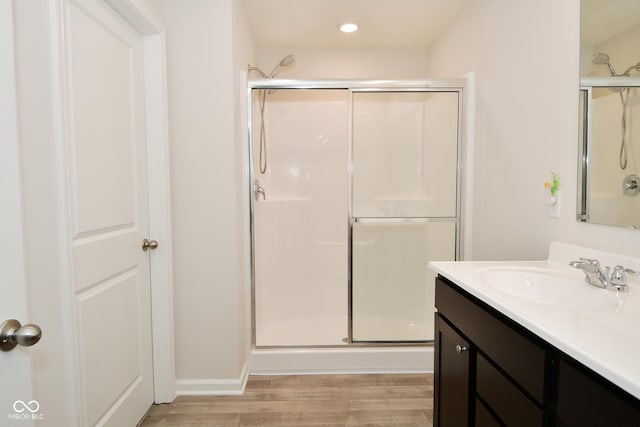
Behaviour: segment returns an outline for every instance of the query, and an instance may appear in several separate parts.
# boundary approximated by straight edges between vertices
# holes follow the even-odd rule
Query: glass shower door
[[[434,340],[434,274],[426,267],[430,260],[455,260],[457,250],[458,206],[457,179],[458,153],[459,91],[377,92],[354,92],[352,99],[352,155],[351,234],[352,245],[351,268],[351,341],[356,342],[421,342]]]
[[[341,346],[347,333],[348,317],[346,286],[348,277],[347,218],[348,204],[347,187],[348,95],[346,90],[314,90],[289,89],[267,92],[262,116],[258,105],[262,92],[254,96],[253,137],[254,181],[261,191],[254,190],[253,210],[255,342],[257,347],[287,346]],[[262,162],[260,155],[262,119],[265,130]],[[260,173],[260,163],[267,164],[264,173]]]

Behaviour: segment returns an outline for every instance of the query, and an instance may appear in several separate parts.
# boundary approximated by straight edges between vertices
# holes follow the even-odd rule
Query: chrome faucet
[[[259,195],[262,194],[263,200],[266,200],[266,194],[264,188],[261,187],[257,178],[254,182],[254,197],[257,202],[259,199]]]
[[[595,259],[580,258],[579,261],[575,261],[568,263],[572,267],[580,269],[585,273],[585,281],[590,284],[597,287],[619,291],[628,292],[627,274],[638,275],[638,272],[619,265],[614,268],[609,276],[610,267],[606,267],[604,271],[600,268],[600,262]]]

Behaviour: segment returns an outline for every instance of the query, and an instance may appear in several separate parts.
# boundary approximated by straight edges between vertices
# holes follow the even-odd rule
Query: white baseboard
[[[238,379],[189,379],[176,381],[176,394],[180,396],[192,396],[239,395],[243,394],[249,374],[248,365],[245,363]]]
[[[361,348],[339,349],[288,349],[278,350],[270,349],[252,350],[249,361],[251,370],[246,362],[238,379],[182,379],[176,381],[176,393],[180,396],[189,396],[242,395],[244,391],[249,375],[324,374],[336,373],[345,374],[380,373],[433,373],[433,347],[403,348]]]

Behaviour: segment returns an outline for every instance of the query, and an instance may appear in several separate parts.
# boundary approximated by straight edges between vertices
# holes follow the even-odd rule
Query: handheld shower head
[[[608,54],[601,52],[597,52],[599,53],[594,53],[591,58],[592,63],[599,65],[605,65],[609,63],[610,58]]]
[[[291,54],[290,54],[281,59],[281,60],[274,68],[270,74],[269,74],[268,78],[274,78],[277,73],[281,67],[286,67],[292,65],[295,60],[295,55]]]
[[[611,64],[609,63],[610,59],[609,55],[603,52],[597,52],[599,53],[594,53],[591,58],[592,63],[598,65],[606,65],[609,69],[610,72],[612,76],[617,76],[617,74],[615,70]]]
[[[295,55],[291,54],[290,54],[286,56],[279,62],[279,64],[277,65],[284,67],[291,65],[295,60]]]
[[[255,72],[263,78],[273,78],[277,73],[281,67],[286,67],[291,65],[295,60],[295,55],[290,54],[279,60],[281,61],[277,64],[269,75],[263,72],[260,68],[248,65],[248,72]]]

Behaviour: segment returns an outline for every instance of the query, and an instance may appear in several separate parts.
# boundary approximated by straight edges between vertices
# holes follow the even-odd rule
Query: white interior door
[[[65,2],[64,18],[65,94],[66,112],[65,161],[68,226],[67,234],[71,260],[77,358],[82,425],[134,425],[144,414],[153,401],[149,255],[141,246],[148,233],[148,206],[145,138],[143,41],[141,36],[102,1],[89,0]]]
[[[21,194],[16,112],[16,103],[14,65],[12,7],[11,2],[1,1],[0,6],[0,69],[4,71],[0,75],[0,227],[0,294],[0,322],[14,318],[23,323],[27,323],[27,315],[24,254],[23,250]],[[34,425],[28,418],[35,407],[30,403],[32,399],[30,359],[30,350],[18,347],[9,352],[0,352],[0,365],[2,369],[2,385],[0,389],[0,416],[4,423],[15,421],[21,425]],[[25,409],[25,403],[31,406]]]

